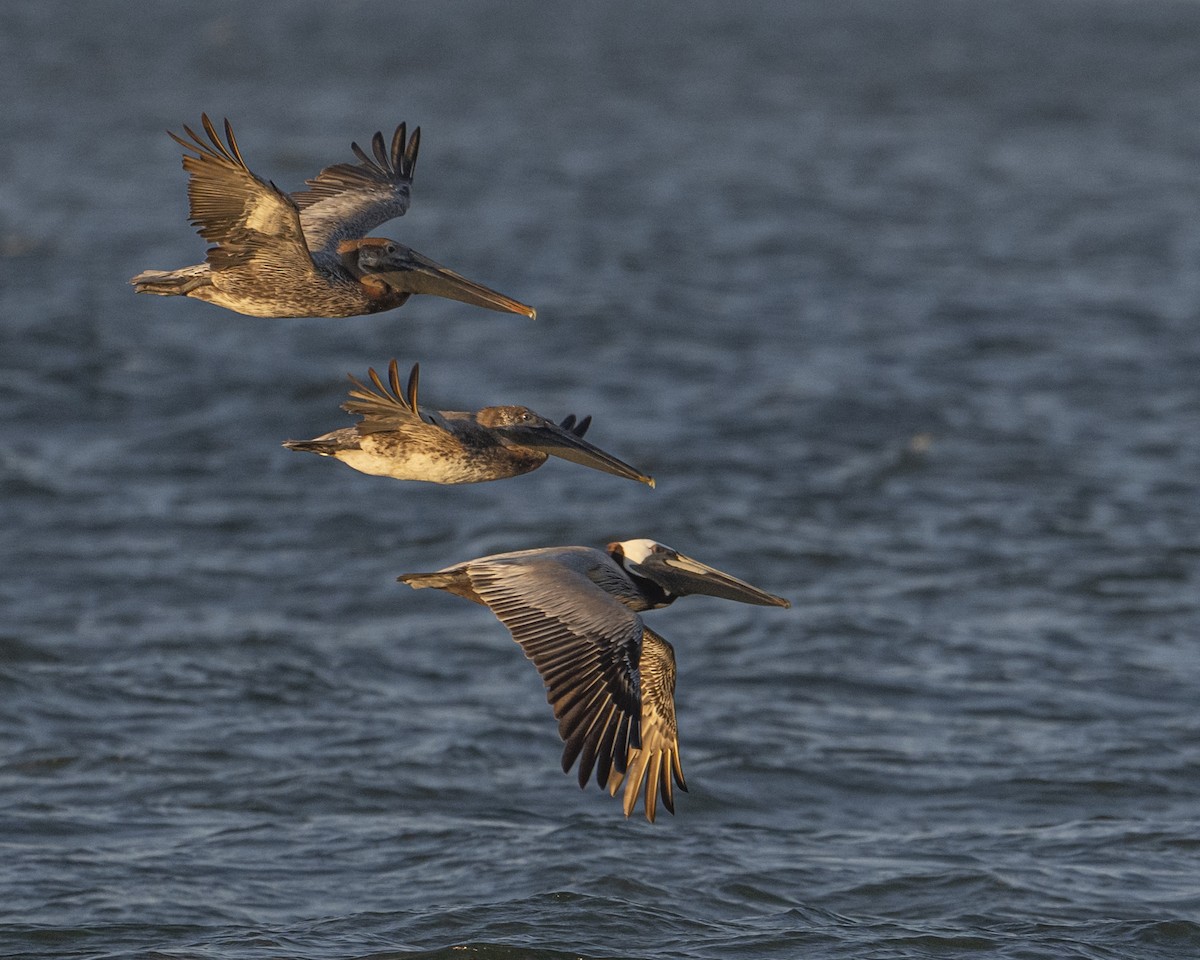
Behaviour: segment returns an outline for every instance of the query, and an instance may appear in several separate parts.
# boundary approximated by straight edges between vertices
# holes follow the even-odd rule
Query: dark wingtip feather
[[[401,174],[411,180],[414,176],[416,163],[419,149],[421,130],[419,126],[414,129],[404,153],[404,165]]]
[[[190,138],[192,142],[188,142],[171,131],[167,131],[168,133],[176,143],[188,150],[204,153],[212,153],[209,149],[205,147],[203,140],[189,125],[185,124],[183,126],[184,133]]]
[[[613,752],[613,762],[618,773],[625,774],[628,768],[628,758],[631,729],[637,728],[638,725],[632,715],[627,713],[622,716],[616,740],[616,748]]]
[[[569,773],[578,758],[584,744],[584,738],[580,736],[573,736],[564,741],[564,750],[561,759],[561,765],[564,773]],[[588,776],[584,775],[580,780],[580,788],[586,788]]]
[[[170,138],[180,146],[187,150],[193,150],[194,146],[178,135],[171,130],[167,130],[166,132]],[[185,123],[183,128],[185,133],[194,136]]]
[[[679,753],[677,749],[672,752],[672,774],[675,782],[684,792],[688,792],[688,788],[683,773]]]
[[[408,381],[408,398],[409,404],[413,412],[417,413],[418,407],[417,402],[419,378],[419,363],[414,363]]]
[[[388,369],[389,381],[392,393],[397,399],[403,399],[403,394],[401,391],[398,372],[398,361],[394,358],[390,360]]]
[[[560,422],[559,426],[578,437],[583,437],[591,423],[592,419],[590,415],[578,420],[574,414],[569,414]]]
[[[374,166],[373,162],[356,142],[351,142],[351,148],[354,153],[359,159],[361,163],[369,167]]]
[[[606,787],[613,764],[614,754],[623,753],[622,746],[617,739],[619,730],[627,717],[620,715],[615,709],[610,712],[603,729],[599,736],[596,754],[596,778],[597,784],[602,790]]]
[[[373,367],[368,369],[369,377],[381,394],[385,396],[390,396],[387,389],[379,375]]]
[[[673,797],[669,785],[660,790],[659,797],[664,808],[674,816],[675,811]],[[669,784],[669,780],[664,782]]]
[[[585,788],[596,764],[600,751],[604,730],[596,731],[594,722],[585,726],[581,724],[581,731],[577,730],[575,735],[582,733],[582,748],[579,758],[578,780],[581,788]]]
[[[221,146],[221,141],[211,120],[206,113],[202,113],[202,126],[212,142],[219,147]]]
[[[407,130],[406,123],[401,122],[396,129],[393,135],[389,157],[390,159],[390,169],[397,172],[402,172],[404,158],[403,154],[406,141]]]
[[[222,140],[212,120],[205,112],[201,114],[201,125],[208,138],[207,143],[190,125],[184,124],[183,130],[191,142],[168,130],[168,135],[182,148],[213,160],[229,162],[248,169],[242,157],[229,120],[224,119],[224,128],[228,144]]]
[[[226,139],[230,152],[240,165],[246,166],[240,152],[230,121],[226,117],[224,120],[224,127]]]
[[[565,743],[562,758],[563,773],[568,773],[588,745],[589,726],[582,723],[574,724],[565,729],[561,723],[559,733]],[[579,785],[585,789],[592,770],[592,762],[588,761],[585,767],[581,764],[579,772]]]
[[[391,167],[381,131],[376,131],[372,138],[372,150],[379,166],[386,170],[390,170]]]

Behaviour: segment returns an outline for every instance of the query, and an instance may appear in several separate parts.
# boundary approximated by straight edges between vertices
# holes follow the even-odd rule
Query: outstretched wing
[[[663,708],[659,689],[648,704],[643,669],[659,662],[656,649],[647,661],[643,640],[645,629],[639,616],[598,587],[585,569],[559,562],[553,557],[518,556],[509,561],[494,558],[466,566],[473,590],[505,625],[541,674],[565,745],[562,761],[564,773],[578,760],[578,782],[585,787],[594,769],[601,788],[622,780],[629,765],[643,752],[659,755],[658,740],[645,744],[647,730],[657,731]],[[647,819],[654,820],[655,799],[646,791]],[[663,794],[665,804],[672,809],[669,787]],[[673,728],[673,705],[668,694],[667,700]],[[627,816],[637,798],[625,803]]]
[[[360,435],[390,432],[432,431],[442,435],[445,431],[422,418],[417,402],[419,378],[419,364],[414,364],[405,390],[401,390],[397,360],[391,359],[388,369],[388,381],[386,385],[374,368],[369,368],[368,375],[372,385],[368,386],[351,374],[349,378],[356,388],[349,391],[350,400],[341,405],[344,410],[363,418],[356,426]]]
[[[224,143],[207,115],[201,115],[207,141],[185,124],[186,139],[170,132],[170,136],[187,151],[182,164],[190,176],[188,189],[191,221],[211,244],[206,257],[217,282],[224,288],[235,289],[238,282],[260,283],[265,275],[278,287],[310,278],[316,273],[301,227],[298,207],[287,195],[249,170],[241,155],[229,121],[224,122]]]
[[[300,221],[310,247],[333,252],[342,240],[362,238],[375,227],[406,212],[410,202],[410,192],[420,140],[419,127],[406,141],[406,123],[397,127],[388,150],[381,132],[376,132],[372,140],[372,158],[355,142],[351,146],[360,163],[341,163],[325,168],[314,178],[307,181],[308,189],[291,195],[300,210]]]
[[[647,817],[652,823],[655,816],[656,799],[660,796],[666,809],[674,813],[672,780],[682,789],[687,789],[681,766],[674,703],[674,694],[676,670],[673,649],[666,640],[645,627],[639,662],[642,698],[641,729],[641,746],[630,750],[624,774],[615,768],[610,774],[607,786],[611,796],[615,796],[624,781],[623,811],[627,817],[631,814],[640,795],[644,795],[644,806]]]

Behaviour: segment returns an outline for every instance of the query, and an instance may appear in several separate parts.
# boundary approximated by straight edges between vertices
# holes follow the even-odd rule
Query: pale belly
[[[367,449],[338,451],[337,458],[352,468],[366,474],[404,480],[411,480],[447,484],[473,483],[506,478],[527,472],[534,466],[491,458],[483,459],[437,453],[412,452],[402,459],[382,456]]]

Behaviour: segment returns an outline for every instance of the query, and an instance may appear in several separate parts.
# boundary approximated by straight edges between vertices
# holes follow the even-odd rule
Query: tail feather
[[[175,295],[187,295],[197,288],[211,283],[207,265],[198,265],[193,267],[170,271],[158,270],[145,270],[130,280],[136,292],[168,296]]]
[[[323,456],[334,456],[339,450],[344,449],[344,445],[334,440],[322,438],[302,441],[294,440],[283,441],[282,445],[289,450],[314,453]]]

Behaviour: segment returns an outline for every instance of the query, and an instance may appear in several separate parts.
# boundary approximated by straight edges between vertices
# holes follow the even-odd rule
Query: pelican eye
[[[389,243],[385,248],[385,253],[388,255],[392,255],[396,252],[396,248],[394,244]]]

